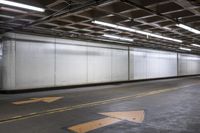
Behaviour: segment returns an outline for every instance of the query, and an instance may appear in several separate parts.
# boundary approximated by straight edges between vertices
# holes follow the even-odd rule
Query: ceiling
[[[182,46],[193,49],[190,53],[200,54],[200,48],[191,46],[191,43],[195,43],[200,44],[200,35],[188,31],[175,26],[176,22],[180,22],[196,29],[200,30],[200,0],[27,0],[12,0],[12,1],[40,7],[46,9],[43,13],[16,8],[3,5],[0,4],[0,33],[4,33],[10,31],[26,32],[60,36],[65,37],[72,37],[95,40],[113,41],[102,36],[104,33],[109,34],[132,38],[135,40],[131,45],[145,47],[183,52],[178,48]],[[97,20],[110,23],[154,33],[173,38],[183,40],[183,43],[176,43],[174,42],[147,36],[139,34],[110,28],[92,23],[93,20]],[[131,44],[126,42],[120,42],[129,44]],[[16,10],[11,10],[9,9],[18,9]]]

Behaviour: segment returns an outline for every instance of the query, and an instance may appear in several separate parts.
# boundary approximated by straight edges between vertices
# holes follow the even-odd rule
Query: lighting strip
[[[11,16],[0,14],[0,17],[12,19],[16,18],[13,16]]]
[[[117,25],[104,22],[98,21],[94,20],[96,21],[92,21],[92,23],[105,26],[108,27],[109,27],[113,28],[127,31],[136,33],[145,35],[158,38],[172,41],[180,43],[184,42],[181,40],[171,38],[159,35],[147,32],[134,29],[122,26],[119,26]]]
[[[191,45],[196,47],[200,47],[200,45],[196,44],[191,44]]]
[[[102,36],[106,37],[119,40],[133,42],[134,40],[133,39],[124,37],[117,36],[113,35],[105,34]]]
[[[24,4],[11,1],[4,0],[0,0],[0,4],[2,4],[16,7],[27,9],[36,11],[40,12],[44,12],[45,10],[45,9],[37,7]]]
[[[194,33],[196,34],[200,34],[200,31],[190,27],[183,24],[176,24],[176,26],[177,26],[184,29]]]
[[[183,47],[179,47],[180,50],[189,51],[191,51],[191,49]]]
[[[0,7],[0,10],[4,10],[7,11],[20,13],[24,14],[28,13],[26,11],[22,11],[22,10],[15,9],[4,7]]]

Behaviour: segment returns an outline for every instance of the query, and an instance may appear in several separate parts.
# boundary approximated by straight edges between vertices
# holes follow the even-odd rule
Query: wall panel
[[[2,69],[3,59],[2,55],[3,57],[3,43],[1,41],[1,36],[0,38],[0,89],[2,89],[2,79],[3,81],[2,74],[3,70]]]
[[[182,54],[179,54],[178,56],[179,62],[178,66],[179,64],[179,70],[178,68],[179,71],[179,75],[188,75],[189,73],[188,72],[188,68],[189,66],[187,62],[187,56]]]
[[[130,78],[131,80],[138,79],[146,79],[147,77],[147,54],[145,50],[144,49],[140,49],[136,48],[137,49],[131,49],[130,54]]]
[[[112,81],[123,81],[128,80],[128,52],[127,50],[113,49],[112,50],[112,69],[111,67],[112,71]]]
[[[13,33],[8,36],[10,38],[3,40],[3,46],[2,81],[4,90],[26,89],[33,88],[38,88],[60,86],[76,85],[81,84],[100,83],[116,81],[125,81],[129,80],[128,76],[130,75],[130,80],[148,79],[177,76],[177,69],[180,76],[187,75],[200,74],[200,56],[185,54],[178,54],[174,52],[170,52],[164,51],[136,48],[131,47],[129,52],[128,50],[128,46],[120,46],[109,44],[104,44],[77,40],[65,39],[58,39],[58,38],[16,34]]]
[[[24,41],[16,41],[16,73],[15,81],[16,83],[16,88],[19,89],[35,88],[40,87],[50,87],[54,86],[54,73],[55,53],[55,44],[53,43],[46,43],[34,42],[28,41],[30,42]]]
[[[160,77],[170,77],[177,76],[177,55],[176,53],[161,51],[159,56],[160,60],[160,70],[159,68],[160,74],[159,72]]]
[[[178,58],[179,60],[179,75],[189,75],[200,74],[200,56],[195,55],[183,54],[179,54]]]
[[[147,54],[147,78],[156,78],[160,77],[160,67],[162,67],[160,63],[160,60],[159,55],[160,57],[160,52],[158,51],[150,50],[146,50]]]
[[[77,84],[82,84],[87,83],[87,47],[85,46],[77,46],[61,44],[57,44],[56,47],[56,86],[68,85]]]
[[[111,49],[104,48],[92,47],[88,47],[88,83],[103,82],[110,82],[111,80]]]
[[[3,43],[3,57],[2,72],[3,70],[2,75],[2,79],[3,77],[2,81],[3,85],[2,84],[2,89],[8,90],[12,90],[15,89],[15,52],[16,54],[15,49],[15,41],[13,40],[4,40]]]
[[[168,77],[177,76],[177,54],[175,53],[162,51],[152,50],[143,49],[137,48],[135,48],[130,51],[130,71],[131,79],[148,79],[153,78]]]

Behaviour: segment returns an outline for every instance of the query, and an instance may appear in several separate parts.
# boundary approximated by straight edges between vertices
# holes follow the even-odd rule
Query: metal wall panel
[[[128,51],[126,50],[112,49],[112,81],[123,81],[128,80]]]
[[[147,52],[147,78],[156,78],[160,77],[160,66],[161,68],[160,60],[159,55],[160,57],[160,52],[158,51],[150,50],[145,51]]]
[[[200,74],[200,56],[184,54],[178,54],[179,64],[177,64],[177,53],[137,48],[130,48],[130,61],[128,61],[128,46],[119,46],[104,44],[82,41],[42,37],[40,37],[27,35],[13,34],[8,35],[14,38],[25,39],[24,41],[14,40],[8,40],[4,41],[3,54],[3,89],[7,90],[16,89],[23,89],[36,88],[82,84],[93,83],[99,83],[115,81],[123,81],[128,80],[128,74],[131,80],[142,79],[166,77],[177,76],[177,66],[180,75]],[[128,68],[130,68],[130,73],[128,73]],[[30,36],[32,39],[28,40]]]
[[[55,50],[55,44],[51,43],[43,43],[27,41],[16,41],[16,89],[22,89],[46,87],[50,87],[54,86],[54,76]]]
[[[169,59],[168,61],[169,55],[168,57],[168,52],[162,52],[164,51],[161,52],[160,50],[159,57],[159,65],[160,63],[159,68],[159,76],[157,77],[169,77],[170,75],[170,64],[171,66]]]
[[[78,84],[82,84],[87,83],[87,47],[85,46],[77,46],[60,44],[56,44],[56,85],[58,86],[67,85]]]
[[[103,48],[92,47],[88,47],[88,83],[103,82],[110,82],[111,80],[111,49]]]
[[[134,79],[134,53],[133,49],[130,48],[129,53],[129,79],[132,80]]]
[[[200,66],[199,62],[200,60],[200,56],[193,56],[195,55],[191,56],[192,58],[191,59],[191,63],[189,63],[190,65],[190,72],[193,74],[200,74],[200,69],[199,71]]]
[[[189,67],[188,68],[189,74],[193,74],[198,73],[198,61],[197,63],[194,56],[193,58],[195,59],[192,59],[192,58],[188,60]]]
[[[3,57],[2,72],[3,70],[2,75],[3,79],[2,80],[3,86],[2,84],[2,89],[9,90],[15,89],[15,41],[11,40],[4,40],[3,43]]]
[[[134,51],[133,48],[130,52],[130,71],[131,79],[148,79],[152,78],[169,77],[176,76],[177,74],[177,54],[175,53],[162,51],[152,50],[142,49],[138,48],[134,48]]]
[[[178,67],[179,73],[178,71],[179,75],[188,75],[188,68],[187,70],[188,65],[187,60],[187,56],[183,55],[184,54],[180,54],[178,55],[179,65],[178,63],[179,69]]]
[[[146,79],[147,77],[147,54],[145,49],[141,49],[135,48],[133,52],[133,48],[130,52],[130,78],[131,80],[138,79]]]
[[[158,77],[168,77],[177,76],[177,55],[176,53],[161,51],[159,56],[160,60],[160,64],[159,62],[160,66],[159,71],[160,71],[159,75],[161,75]]]
[[[2,74],[3,70],[2,69],[3,59],[2,55],[3,57],[3,45],[1,41],[1,36],[0,38],[0,89],[2,89],[2,79],[3,81]]]
[[[200,74],[200,56],[187,54],[179,54],[179,75],[189,75]]]

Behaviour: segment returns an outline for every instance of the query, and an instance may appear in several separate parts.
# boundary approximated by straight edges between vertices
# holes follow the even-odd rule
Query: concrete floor
[[[86,123],[92,121],[109,117],[98,113],[105,112],[120,112],[144,110],[145,113],[143,122],[139,123],[121,119],[116,123],[105,126],[92,130],[92,125],[88,125],[89,133],[200,133],[200,77],[193,77],[191,78],[186,78],[162,80],[150,81],[133,83],[112,85],[93,87],[88,87],[64,90],[40,92],[29,93],[8,95],[0,95],[0,133],[72,133],[76,131],[69,130],[69,128],[78,124]],[[36,102],[17,105],[13,104],[13,102],[30,100],[30,98],[42,98],[45,97],[62,97],[61,99],[48,103],[41,101],[34,101]]]

